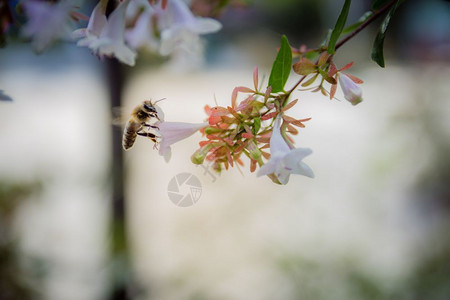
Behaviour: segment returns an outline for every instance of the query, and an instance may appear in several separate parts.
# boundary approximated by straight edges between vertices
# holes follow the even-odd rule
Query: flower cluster
[[[314,63],[288,44],[287,38],[283,36],[281,46],[273,66],[267,87],[261,90],[260,86],[258,68],[253,70],[253,87],[239,86],[234,89],[231,96],[231,104],[227,106],[205,106],[205,111],[208,117],[205,123],[192,124],[184,123],[163,123],[159,125],[161,137],[160,152],[167,160],[171,144],[191,135],[198,130],[202,133],[205,139],[199,143],[199,147],[190,158],[194,164],[202,164],[206,161],[218,172],[236,166],[244,166],[243,158],[247,157],[250,162],[249,167],[251,172],[255,172],[258,167],[257,176],[267,175],[273,182],[280,184],[287,184],[292,173],[309,177],[314,177],[312,169],[302,161],[307,156],[311,154],[312,150],[308,148],[296,148],[292,136],[298,134],[300,129],[305,128],[305,123],[312,118],[297,119],[287,114],[290,109],[298,103],[298,99],[290,100],[292,93],[298,86],[309,87],[318,80],[318,85],[311,88],[313,92],[321,91],[325,95],[333,99],[339,83],[345,97],[351,104],[356,105],[362,101],[362,92],[358,85],[362,80],[343,72],[351,67],[353,63],[348,64],[339,70],[332,61],[333,57],[324,51],[316,50],[317,59]],[[289,76],[291,67],[301,77],[293,87],[287,91],[283,88]],[[292,57],[298,57],[298,61],[292,65]],[[326,83],[330,85],[329,90],[325,87]]]
[[[89,17],[85,16],[77,11],[76,1],[70,0],[49,1],[25,0],[21,2],[27,21],[21,31],[24,37],[31,39],[37,52],[41,52],[50,46],[56,40],[78,40],[77,45],[81,47],[88,47],[92,52],[100,57],[114,57],[123,63],[131,66],[135,64],[137,51],[144,48],[164,56],[169,55],[177,51],[182,50],[192,53],[200,53],[202,49],[201,35],[217,32],[222,26],[216,19],[195,16],[183,0],[164,0],[160,1],[138,0],[99,0]],[[88,20],[87,27],[74,30],[74,21]],[[12,14],[8,13],[8,21],[2,31],[7,31],[6,27],[13,23]],[[115,2],[115,7],[112,12],[108,11],[109,7],[114,7]],[[14,11],[11,6],[7,11]]]
[[[232,167],[236,164],[244,166],[243,157],[247,157],[250,161],[250,171],[254,172],[260,165],[258,176],[269,175],[274,182],[286,184],[290,173],[302,174],[313,178],[313,172],[305,165],[304,169],[309,171],[302,172],[296,166],[304,165],[300,160],[307,155],[302,149],[295,149],[303,153],[303,157],[297,156],[298,151],[294,151],[293,140],[290,136],[298,133],[298,128],[305,128],[304,123],[311,118],[297,119],[289,116],[285,113],[296,104],[297,100],[292,101],[287,104],[287,98],[285,94],[271,93],[271,86],[262,91],[258,87],[258,71],[256,67],[253,74],[254,87],[250,88],[241,86],[234,89],[231,99],[231,105],[226,107],[217,106],[213,107],[206,106],[205,110],[208,116],[208,125],[201,130],[207,140],[200,141],[200,147],[191,157],[192,162],[196,164],[202,164],[205,160],[211,163],[214,170],[219,171]],[[241,101],[238,100],[240,93],[243,97]],[[296,161],[293,166],[287,164]],[[263,160],[269,160],[266,165]]]

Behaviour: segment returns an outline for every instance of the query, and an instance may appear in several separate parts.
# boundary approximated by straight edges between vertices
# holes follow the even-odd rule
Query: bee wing
[[[129,117],[129,114],[127,114],[125,109],[123,108],[125,107],[115,106],[117,107],[112,107],[112,112],[111,116],[112,118],[111,123],[115,126],[124,127]]]

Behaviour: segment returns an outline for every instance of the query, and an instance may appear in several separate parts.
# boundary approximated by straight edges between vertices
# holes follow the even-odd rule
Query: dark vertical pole
[[[111,289],[109,299],[119,300],[120,299],[129,299],[129,289],[131,274],[128,253],[128,248],[126,232],[126,206],[124,194],[124,177],[122,141],[122,132],[120,126],[112,126],[112,172],[111,176],[112,188],[112,199],[111,232],[110,241]],[[122,96],[124,84],[124,73],[123,66],[115,59],[108,59],[106,62],[106,76],[108,80],[110,108],[122,106]]]

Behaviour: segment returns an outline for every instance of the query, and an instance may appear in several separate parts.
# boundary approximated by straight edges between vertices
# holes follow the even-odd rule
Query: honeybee
[[[124,129],[122,143],[124,150],[130,149],[133,145],[136,139],[137,135],[147,137],[157,144],[157,135],[147,130],[151,128],[158,129],[158,127],[147,123],[153,118],[155,118],[159,121],[161,121],[160,117],[162,113],[159,109],[156,108],[155,104],[163,99],[153,102],[150,100],[143,101],[140,105],[136,106],[133,110],[130,117],[127,122]]]

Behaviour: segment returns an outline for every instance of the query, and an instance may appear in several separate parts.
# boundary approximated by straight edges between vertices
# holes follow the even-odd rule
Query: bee
[[[144,101],[133,109],[132,113],[125,126],[123,134],[122,145],[125,151],[126,150],[130,149],[133,145],[136,139],[137,135],[147,137],[157,144],[157,135],[147,130],[151,128],[158,129],[158,127],[154,125],[148,124],[154,117],[159,121],[161,121],[155,104],[163,99],[153,102],[148,100]],[[163,112],[158,112],[161,114]]]

